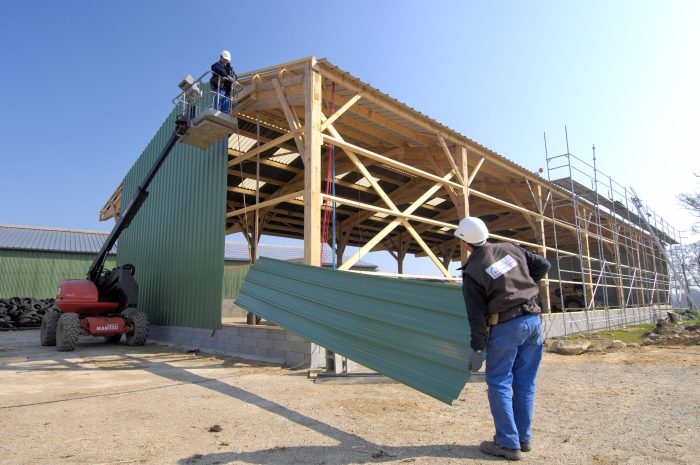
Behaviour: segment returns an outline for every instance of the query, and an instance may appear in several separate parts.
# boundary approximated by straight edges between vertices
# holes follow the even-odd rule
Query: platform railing
[[[227,114],[232,114],[236,106],[238,94],[242,86],[236,81],[231,81],[231,91],[229,96],[217,89],[212,89],[210,82],[212,75],[212,71],[207,71],[196,79],[188,75],[180,84],[182,92],[172,99],[173,104],[177,106],[179,114],[183,115],[190,121],[194,120],[206,110],[215,110]]]

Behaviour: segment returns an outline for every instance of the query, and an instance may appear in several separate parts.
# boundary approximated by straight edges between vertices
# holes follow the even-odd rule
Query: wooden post
[[[321,75],[314,70],[315,59],[312,59],[306,70],[304,85],[305,117],[304,124],[304,243],[304,263],[310,265],[321,266],[320,258],[321,248],[320,242],[321,224],[321,133],[320,129],[321,123],[321,104],[322,98]]]
[[[542,189],[540,184],[537,184],[537,206],[540,214],[539,221],[538,235],[539,243],[541,246],[540,252],[545,259],[547,255],[544,222],[544,214],[545,202],[542,195]],[[551,313],[550,288],[548,275],[546,274],[541,281],[542,302],[544,307],[543,311],[547,313]]]
[[[458,215],[460,219],[468,217],[470,213],[469,202],[469,184],[474,180],[469,178],[468,157],[466,146],[458,146],[456,155],[460,158],[462,173],[461,177],[464,181],[461,198],[461,205],[459,205],[459,211]],[[469,252],[466,249],[464,241],[459,240],[460,248],[460,260],[462,265],[466,262],[469,256]]]
[[[615,263],[616,283],[616,292],[619,308],[625,308],[622,274],[622,266],[621,262],[622,258],[620,250],[619,238],[620,234],[620,227],[616,225],[614,227],[614,240],[613,251]]]
[[[304,263],[308,265],[321,266],[321,192],[321,149],[322,141],[321,136],[322,98],[322,82],[321,75],[313,69],[316,61],[313,57],[305,70],[304,87],[304,99],[305,109],[303,146],[304,180]],[[310,368],[313,372],[326,367],[327,350],[311,343]]]
[[[588,231],[589,217],[585,209],[582,212],[582,216],[585,222],[585,229],[582,230],[582,247],[583,255],[580,259],[584,260],[585,266],[584,274],[582,277],[587,298],[587,303],[590,308],[594,308],[595,306],[593,291],[593,287],[592,266],[590,254],[589,237]]]
[[[640,243],[643,237],[639,236],[639,241],[636,246],[636,252],[637,266],[639,277],[639,286],[637,291],[639,300],[638,301],[638,306],[642,307],[646,306],[646,301],[644,280],[646,279],[641,259],[640,248]]]

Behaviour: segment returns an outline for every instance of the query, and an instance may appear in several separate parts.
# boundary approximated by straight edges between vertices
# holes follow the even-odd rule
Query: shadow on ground
[[[27,342],[6,348],[5,354],[26,349],[26,364],[21,357],[13,357],[12,363],[3,363],[0,356],[0,370],[24,371],[69,370],[73,371],[92,370],[143,370],[175,383],[170,384],[102,394],[78,396],[48,402],[66,402],[93,397],[105,397],[146,390],[161,389],[184,384],[193,384],[239,400],[280,416],[303,427],[314,431],[338,442],[332,446],[293,446],[242,452],[220,452],[203,455],[196,454],[179,460],[177,464],[222,464],[236,462],[255,464],[327,464],[373,463],[399,460],[409,462],[418,457],[468,458],[483,460],[494,459],[481,453],[477,446],[447,445],[403,446],[387,446],[378,444],[301,413],[232,384],[237,376],[208,377],[188,371],[199,368],[214,369],[245,365],[252,368],[258,366],[262,367],[271,365],[221,357],[217,357],[222,363],[218,365],[211,365],[211,358],[207,356],[208,363],[197,363],[197,357],[172,348],[153,344],[138,348],[128,348],[126,354],[123,343],[117,346],[98,343],[92,340],[80,344],[75,352],[54,352],[56,348],[39,346],[37,333],[36,347]],[[19,404],[1,408],[16,408],[31,404]],[[185,367],[174,366],[178,362],[188,362]]]

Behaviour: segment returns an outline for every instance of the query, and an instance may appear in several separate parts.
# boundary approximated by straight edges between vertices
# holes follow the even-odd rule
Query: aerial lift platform
[[[235,132],[238,126],[237,119],[233,115],[238,105],[248,94],[239,93],[239,83],[233,82],[234,97],[225,97],[208,88],[203,83],[209,72],[195,79],[188,75],[178,84],[182,92],[172,101],[178,107],[178,114],[172,134],[103,245],[89,268],[86,279],[65,280],[60,283],[56,300],[58,311],[46,314],[41,324],[40,341],[43,346],[55,345],[59,351],[73,351],[81,335],[103,336],[107,342],[119,342],[124,334],[128,345],[144,345],[148,335],[148,316],[142,311],[125,311],[138,306],[138,285],[135,278],[136,270],[133,264],[125,264],[109,270],[104,267],[107,255],[113,248],[122,232],[127,229],[148,197],[148,187],[178,142],[204,149]],[[227,107],[231,112],[220,111]]]

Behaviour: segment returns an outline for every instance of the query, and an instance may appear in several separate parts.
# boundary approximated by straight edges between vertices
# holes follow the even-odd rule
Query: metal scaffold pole
[[[658,248],[660,253],[663,254],[667,262],[670,263],[670,259],[663,245],[653,229],[654,229],[646,218],[646,213],[642,204],[642,203],[634,189],[630,188],[630,189],[634,196],[630,199],[635,206],[642,221],[645,225],[652,239]],[[696,308],[700,308],[689,288],[687,288],[688,297]],[[676,271],[673,267],[669,267],[674,276],[674,278],[677,282],[681,282],[679,278],[676,274]]]

